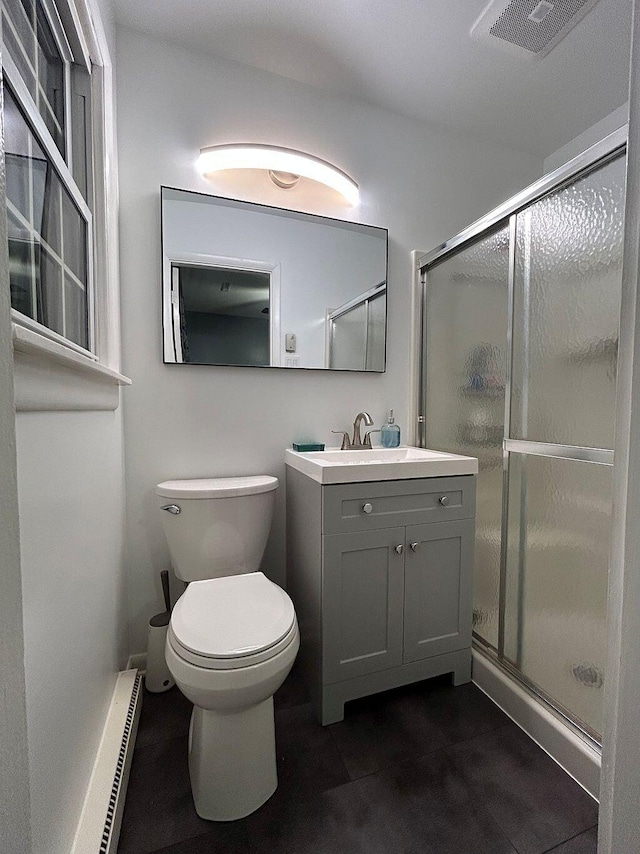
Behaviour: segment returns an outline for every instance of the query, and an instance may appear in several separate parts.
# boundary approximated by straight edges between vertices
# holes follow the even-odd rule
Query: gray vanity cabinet
[[[323,537],[323,565],[332,568],[323,578],[322,599],[322,616],[324,641],[323,656],[323,679],[327,684],[401,665],[403,659],[404,557],[396,552],[397,545],[404,542],[404,528],[391,528],[374,531],[329,535]]]
[[[472,621],[471,585],[465,575],[471,566],[474,531],[473,519],[414,526],[406,529],[407,541],[404,580],[404,617],[403,662],[411,662],[471,647]]]
[[[305,669],[320,721],[326,725],[343,719],[345,701],[444,673],[452,673],[456,685],[470,680],[472,611],[471,590],[475,503],[475,476],[463,476],[349,484],[324,485],[287,466],[287,583],[294,602],[301,631],[300,665]]]

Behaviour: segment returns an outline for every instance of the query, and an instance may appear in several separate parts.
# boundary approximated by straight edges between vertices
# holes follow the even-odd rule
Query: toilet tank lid
[[[193,499],[205,499],[234,497],[268,492],[274,490],[278,487],[278,478],[271,476],[244,476],[240,477],[210,478],[166,481],[156,485],[155,493],[160,496],[170,498]]]

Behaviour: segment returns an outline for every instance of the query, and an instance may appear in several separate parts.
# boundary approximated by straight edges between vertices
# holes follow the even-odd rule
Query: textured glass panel
[[[479,457],[474,589],[474,630],[487,642],[495,647],[498,641],[499,585],[502,506],[502,452],[507,354],[507,324],[509,248],[509,230],[505,227],[451,257],[429,270],[427,282],[426,322],[427,326],[426,391],[426,443],[427,447]]]
[[[625,172],[625,157],[619,157],[533,205],[518,216],[515,293],[513,386],[511,436],[536,441],[602,448],[613,448],[615,387],[621,281]]]
[[[386,311],[386,293],[369,301],[368,316],[366,370],[379,371],[385,371],[385,333]]]
[[[507,595],[505,603],[505,654],[529,680],[597,733],[601,733],[603,684],[606,649],[606,612],[611,513],[612,467],[557,458],[511,454],[509,470],[509,512],[507,576]]]
[[[333,324],[332,335],[330,367],[334,369],[353,370],[361,370],[365,369],[364,358],[367,332],[366,305],[361,304],[335,319]]]

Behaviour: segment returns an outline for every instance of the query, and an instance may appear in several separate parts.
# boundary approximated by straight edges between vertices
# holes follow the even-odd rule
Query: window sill
[[[120,395],[118,387],[131,384],[131,380],[114,370],[99,364],[91,359],[16,323],[12,323],[12,333],[14,353],[14,396],[16,411],[65,411],[82,410],[105,411],[118,409]]]

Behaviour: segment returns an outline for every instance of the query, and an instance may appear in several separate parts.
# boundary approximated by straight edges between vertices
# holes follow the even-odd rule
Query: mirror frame
[[[384,227],[316,214],[224,196],[170,186],[162,184],[160,188],[161,286],[162,340],[162,357],[164,365],[190,366],[216,368],[220,367],[265,369],[294,371],[321,371],[338,374],[349,373],[380,375],[386,372],[388,351],[388,303],[389,285],[388,279],[389,259],[389,230]],[[374,229],[384,233],[385,245],[385,270],[386,296],[384,353],[384,370],[378,370],[330,368],[325,366],[316,367],[275,365],[241,365],[230,363],[215,363],[167,361],[165,353],[165,337],[171,322],[167,314],[167,307],[171,301],[171,294],[166,292],[170,285],[172,260],[165,253],[164,212],[163,191],[177,192],[219,201],[234,206],[250,208],[259,208],[267,212],[271,211],[289,215],[293,218],[305,221],[329,222],[344,226],[352,226],[354,230]],[[212,252],[210,257],[215,257],[216,253]]]

